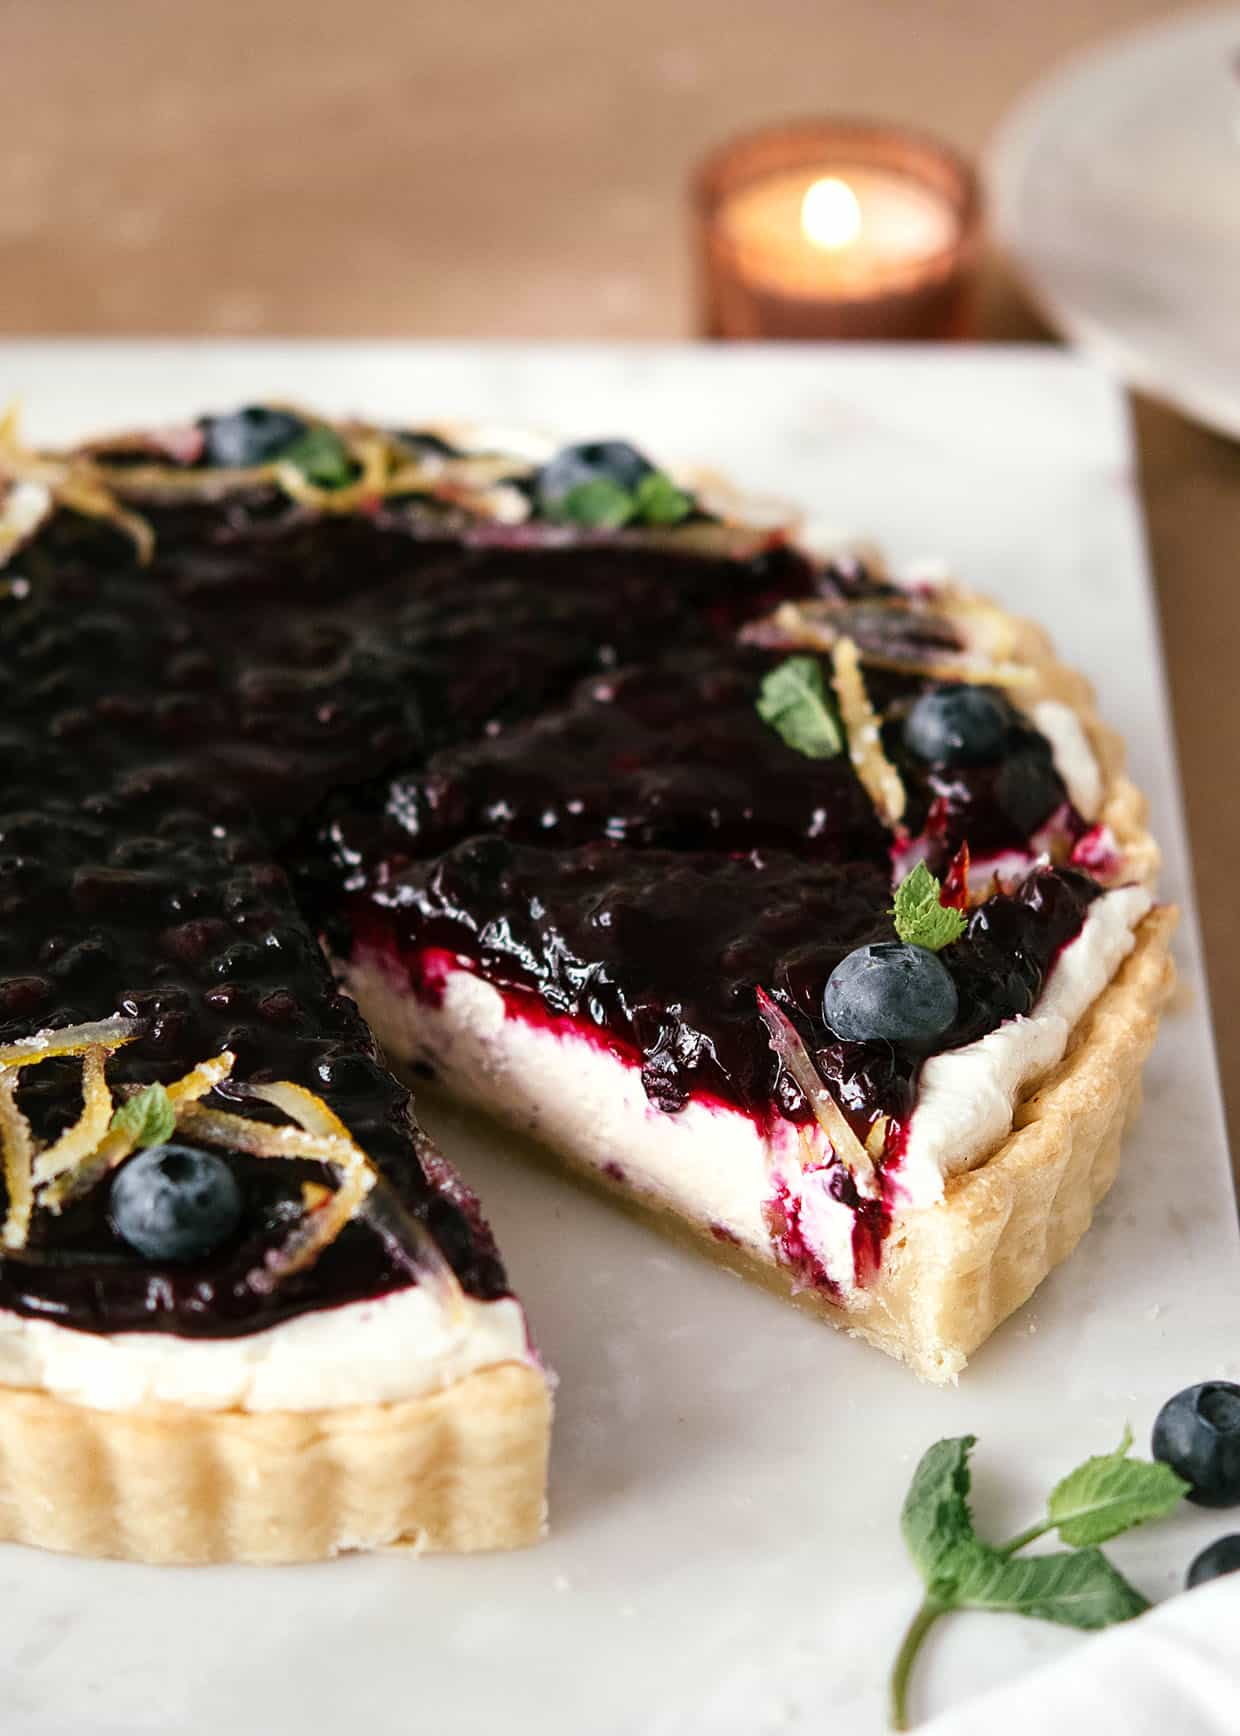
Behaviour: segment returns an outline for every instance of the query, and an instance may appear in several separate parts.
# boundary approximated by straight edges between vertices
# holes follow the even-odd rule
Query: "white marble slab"
[[[918,1590],[897,1534],[897,1511],[918,1454],[939,1435],[976,1432],[978,1516],[999,1535],[1022,1528],[1057,1475],[1088,1452],[1108,1449],[1128,1419],[1142,1440],[1162,1399],[1193,1379],[1240,1372],[1237,1235],[1127,423],[1116,391],[1070,358],[1045,351],[590,348],[0,344],[0,399],[19,391],[40,438],[272,394],[413,419],[454,412],[536,422],[571,433],[628,432],[666,456],[709,459],[750,485],[795,495],[842,528],[879,535],[899,558],[941,553],[968,580],[1044,620],[1100,687],[1105,713],[1126,732],[1167,853],[1166,891],[1187,909],[1179,946],[1185,986],[1149,1069],[1147,1111],[1128,1142],[1122,1176],[1083,1249],[991,1343],[955,1390],[924,1389],[894,1365],[632,1225],[567,1185],[507,1160],[504,1139],[445,1110],[432,1122],[482,1193],[562,1387],[554,1457],[552,1540],[526,1555],[466,1560],[351,1559],[316,1569],[153,1571],[0,1550],[0,1651],[6,1736],[275,1733],[458,1736],[761,1736],[765,1732],[882,1729],[884,1672]],[[927,1713],[1083,1642],[1077,1635],[1018,1619],[971,1616],[945,1624],[921,1675],[917,1706]],[[1155,1598],[1172,1592],[1193,1552],[1227,1525],[1195,1511],[1114,1545],[1115,1558]]]

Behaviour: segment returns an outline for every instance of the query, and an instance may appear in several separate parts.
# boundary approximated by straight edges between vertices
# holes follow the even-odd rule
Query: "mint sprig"
[[[653,526],[670,526],[681,522],[694,511],[694,501],[662,471],[648,472],[632,490],[608,477],[596,477],[571,489],[546,510],[553,520],[594,529],[618,529],[630,524]]]
[[[1165,1515],[1177,1506],[1189,1485],[1164,1463],[1129,1459],[1133,1436],[1127,1427],[1119,1446],[1113,1453],[1092,1457],[1066,1476],[1050,1494],[1046,1530],[1056,1529],[1062,1541],[1074,1547],[1096,1545],[1107,1541],[1133,1526]]]
[[[844,740],[833,702],[828,696],[821,667],[814,657],[801,655],[787,658],[763,677],[756,705],[759,716],[777,732],[788,746],[807,757],[815,759],[834,757],[843,750]]]
[[[293,465],[309,483],[321,488],[330,489],[347,486],[358,474],[357,466],[342,438],[329,427],[321,425],[307,428],[278,455],[280,459]]]
[[[629,522],[635,514],[634,496],[620,484],[608,478],[598,477],[571,488],[555,505],[554,516],[559,521],[571,523],[587,528],[617,529]]]
[[[672,525],[682,521],[694,510],[694,503],[690,495],[681,490],[664,472],[654,471],[643,477],[634,494],[635,516],[642,523],[653,525]]]
[[[959,939],[967,925],[966,913],[941,903],[941,884],[920,861],[897,887],[892,913],[898,937],[904,942],[937,951]]]
[[[115,1110],[109,1124],[109,1131],[124,1132],[132,1138],[135,1149],[161,1144],[171,1137],[176,1127],[176,1111],[163,1085],[156,1082],[141,1089]]]
[[[977,1537],[968,1503],[973,1435],[943,1440],[928,1449],[915,1471],[901,1514],[902,1535],[926,1587],[922,1602],[903,1638],[890,1678],[890,1719],[895,1730],[908,1729],[907,1697],[912,1669],[926,1635],[943,1614],[965,1608],[1013,1613],[1090,1631],[1138,1616],[1148,1607],[1146,1599],[1123,1578],[1096,1546],[1134,1526],[1165,1515],[1180,1503],[1189,1486],[1165,1465],[1128,1458],[1132,1435],[1128,1429],[1115,1452],[1090,1458],[1060,1481],[1049,1497],[1046,1517],[1001,1547]],[[1018,1559],[1017,1551],[1056,1529],[1070,1550]]]

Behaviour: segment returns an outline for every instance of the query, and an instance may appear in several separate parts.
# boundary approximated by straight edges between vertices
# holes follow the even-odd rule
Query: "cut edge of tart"
[[[1006,1123],[935,1184],[938,1197],[902,1203],[896,1192],[879,1229],[867,1213],[865,1180],[836,1139],[779,1119],[758,1136],[751,1116],[692,1096],[679,1117],[667,1117],[645,1099],[638,1071],[569,1019],[525,1018],[466,958],[430,957],[433,994],[411,992],[383,957],[357,956],[338,967],[387,1053],[537,1141],[576,1174],[673,1234],[903,1362],[929,1382],[954,1381],[970,1356],[1076,1246],[1117,1172],[1121,1135],[1139,1103],[1140,1073],[1175,976],[1168,950],[1177,912],[1153,901],[1160,852],[1145,825],[1145,800],[1125,774],[1122,739],[1098,719],[1088,682],[1056,659],[1042,629],[956,588],[943,587],[934,601],[980,617],[990,655],[1001,655],[1024,705],[1036,714],[1049,705],[1077,720],[1097,763],[1089,830],[1077,846],[1115,905],[1106,964],[1046,1057],[1012,1081]],[[685,1173],[689,1143],[733,1154],[734,1185],[757,1161],[764,1175],[852,1172],[857,1194],[846,1213],[819,1198],[815,1266],[833,1249],[836,1271],[855,1269],[857,1282],[812,1282],[781,1254],[766,1200],[757,1233],[739,1232],[723,1193],[690,1203],[700,1177]],[[890,767],[868,762],[877,805],[888,797]],[[697,1117],[680,1153],[666,1128]],[[782,1225],[784,1249],[800,1235],[795,1221]],[[599,1087],[564,1089],[570,1073]],[[662,1147],[643,1146],[650,1127],[657,1127]],[[740,1217],[756,1217],[751,1197]],[[846,681],[856,663],[846,652]],[[984,679],[984,660],[970,674]]]

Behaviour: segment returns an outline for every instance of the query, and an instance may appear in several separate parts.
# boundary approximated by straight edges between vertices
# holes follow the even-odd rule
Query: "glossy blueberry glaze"
[[[654,1103],[674,1114],[697,1091],[764,1118],[808,1113],[797,1087],[778,1073],[753,1004],[759,982],[789,1010],[838,1100],[861,1131],[880,1113],[907,1118],[918,1063],[885,1045],[834,1043],[820,1020],[825,977],[851,947],[890,935],[890,846],[846,760],[807,762],[756,717],[756,686],[777,653],[735,647],[736,630],[786,597],[881,598],[885,588],[859,567],[820,570],[776,542],[725,558],[640,539],[495,534],[412,503],[318,518],[262,487],[210,501],[142,501],[156,535],[155,561],[143,571],[119,532],[60,511],[7,571],[28,582],[0,602],[0,741],[6,772],[0,807],[0,1041],[120,1011],[143,1021],[142,1035],[108,1064],[116,1085],[171,1080],[227,1045],[241,1080],[289,1078],[323,1095],[382,1169],[385,1185],[426,1222],[472,1294],[497,1296],[507,1282],[475,1201],[417,1136],[405,1091],[384,1069],[353,1004],[336,992],[316,939],[322,929],[339,951],[370,950],[413,972],[434,948],[464,956],[505,989],[514,1016],[569,1018],[632,1058]],[[247,1276],[294,1219],[315,1166],[232,1157],[248,1205],[238,1234],[203,1261],[166,1267],[137,1259],[114,1232],[100,1187],[57,1217],[37,1211],[27,1250],[0,1260],[0,1306],[91,1330],[160,1329],[208,1337],[248,1332],[306,1308],[374,1295],[409,1281],[408,1268],[379,1228],[359,1219],[306,1271],[260,1293]],[[1049,870],[981,908],[946,959],[960,992],[961,1014],[946,1042],[963,1042],[1028,1006],[1097,889],[1083,876]],[[1023,841],[1063,796],[1057,782],[1010,769],[1049,750],[1014,713],[1004,760],[947,772],[900,756],[900,716],[926,683],[891,674],[872,683],[909,790],[911,824],[929,824],[945,856],[967,835],[976,852]],[[79,1113],[79,1065],[55,1060],[25,1072],[19,1098],[39,1137],[52,1138]],[[877,1247],[883,1226],[859,1213],[857,1233]]]
[[[127,537],[61,511],[5,573],[26,582],[0,604],[0,747],[6,758],[0,829],[0,1042],[120,1011],[144,1021],[143,1034],[108,1063],[113,1086],[172,1080],[224,1046],[237,1052],[237,1079],[289,1078],[323,1095],[382,1169],[386,1186],[427,1222],[469,1291],[486,1298],[506,1291],[505,1275],[473,1199],[415,1134],[406,1093],[381,1064],[353,1003],[339,995],[284,865],[298,865],[297,830],[332,791],[418,763],[430,742],[474,735],[563,697],[576,679],[635,653],[651,618],[676,642],[723,633],[752,606],[809,584],[806,564],[778,550],[741,563],[622,548],[532,550],[474,546],[389,515],[317,519],[258,490],[211,503],[143,504],[157,536],[153,566],[139,570]],[[232,1157],[248,1203],[240,1232],[212,1256],[180,1267],[137,1259],[110,1225],[107,1187],[97,1187],[58,1217],[37,1210],[27,1249],[0,1260],[0,1306],[93,1330],[159,1329],[212,1336],[252,1331],[310,1306],[349,1301],[408,1283],[408,1266],[381,1231],[355,1220],[311,1268],[260,1294],[247,1277],[300,1211],[302,1181],[322,1178],[317,1166]],[[49,1060],[24,1072],[18,1098],[38,1137],[52,1139],[80,1112],[80,1063]]]
[[[833,864],[771,851],[734,854],[627,850],[605,842],[559,851],[524,845],[493,835],[469,839],[353,900],[348,912],[355,950],[406,971],[412,989],[434,999],[443,979],[420,968],[424,955],[456,955],[507,992],[512,1016],[566,1018],[602,1033],[640,1068],[647,1096],[663,1110],[675,1114],[695,1093],[723,1101],[766,1123],[774,1110],[803,1121],[810,1111],[796,1085],[779,1071],[756,1008],[755,989],[763,986],[791,1017],[839,1102],[861,1133],[883,1112],[903,1124],[912,1106],[921,1056],[885,1042],[839,1042],[822,1021],[822,988],[836,965],[855,947],[892,936],[889,875],[885,862]],[[1015,894],[993,896],[973,912],[963,938],[940,955],[958,990],[958,1017],[935,1049],[958,1047],[1031,1008],[1058,953],[1078,932],[1098,886],[1074,870],[1045,869],[1033,872]]]

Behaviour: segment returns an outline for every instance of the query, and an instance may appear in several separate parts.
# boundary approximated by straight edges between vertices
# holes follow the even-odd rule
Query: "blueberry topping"
[[[130,1159],[117,1173],[111,1187],[110,1208],[115,1230],[128,1244],[147,1259],[176,1262],[192,1260],[210,1253],[228,1239],[239,1223],[243,1207],[241,1190],[229,1165],[216,1154],[170,1143],[149,1147]]]
[[[1066,792],[1048,753],[1036,746],[1013,755],[1000,769],[995,785],[995,795],[999,807],[1020,833],[1031,836],[1064,801]]]
[[[836,1036],[846,1041],[884,1040],[895,1043],[926,1044],[943,1035],[953,1024],[959,1006],[954,980],[936,954],[921,946],[895,941],[865,945],[848,954],[830,975],[823,997],[823,1017]]]
[[[1240,1534],[1230,1534],[1221,1538],[1200,1552],[1193,1560],[1186,1576],[1186,1589],[1192,1589],[1217,1577],[1240,1571]]]
[[[573,491],[593,483],[604,482],[631,493],[655,470],[648,460],[628,442],[613,440],[572,445],[561,449],[537,474],[534,485],[538,506],[545,513],[553,517]]]
[[[1153,1457],[1164,1462],[1190,1483],[1188,1499],[1207,1507],[1222,1507],[1240,1504],[1240,1384],[1212,1380],[1185,1389],[1166,1402],[1155,1421],[1152,1442]]]
[[[283,411],[257,406],[249,406],[235,412],[201,419],[200,425],[205,438],[205,462],[212,467],[246,469],[266,463],[281,453],[306,430],[307,424],[302,419]]]
[[[909,712],[904,725],[904,741],[909,750],[920,759],[934,764],[973,765],[996,761],[1003,753],[1012,719],[1003,699],[987,689],[969,684],[954,684],[932,689],[921,696]]]

